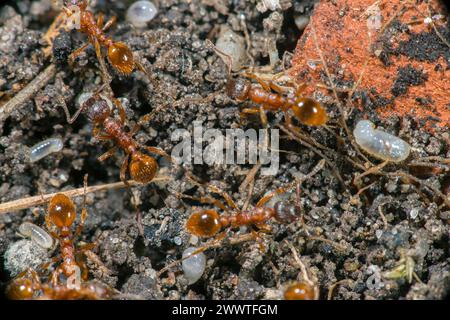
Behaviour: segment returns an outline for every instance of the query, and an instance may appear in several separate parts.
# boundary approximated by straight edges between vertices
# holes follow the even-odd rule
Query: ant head
[[[63,194],[56,194],[51,200],[48,207],[48,212],[50,219],[58,228],[69,227],[73,224],[76,216],[76,209],[74,204],[70,198]]]
[[[102,122],[107,118],[110,116],[111,110],[109,105],[107,101],[102,97],[98,95],[95,95],[90,98],[84,103],[86,114],[90,121],[95,122]]]
[[[228,96],[233,99],[240,101],[243,101],[247,99],[249,90],[250,90],[251,84],[249,80],[241,78],[235,79],[237,80],[229,78],[227,82],[226,91]]]
[[[219,214],[214,210],[205,210],[193,213],[189,218],[186,224],[186,229],[192,234],[201,237],[210,237],[215,235],[220,230],[221,226],[219,218]]]
[[[133,70],[135,65],[132,52],[126,44],[122,42],[114,42],[108,49],[108,57],[110,64],[120,72],[126,74],[130,74]]]
[[[282,223],[290,223],[294,221],[299,218],[301,214],[301,210],[300,207],[294,204],[283,201],[278,201],[274,206],[276,220]]]
[[[300,97],[296,99],[295,105],[291,108],[296,117],[304,124],[312,126],[317,126],[324,125],[329,119],[325,109],[319,102],[313,99],[305,97]]]
[[[130,163],[129,170],[131,178],[136,181],[140,183],[144,183],[145,184],[150,182],[155,176],[158,169],[158,165],[156,160],[153,157],[137,152],[132,154],[132,159]]]
[[[33,282],[31,279],[25,278],[20,278],[13,280],[13,282],[7,288],[6,294],[9,299],[18,300],[26,299],[30,299],[33,297],[34,293],[34,287]]]

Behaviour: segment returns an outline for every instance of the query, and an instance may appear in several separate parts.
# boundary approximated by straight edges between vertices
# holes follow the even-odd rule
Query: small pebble
[[[158,11],[156,7],[152,2],[148,1],[135,1],[128,9],[126,15],[126,20],[131,23],[138,28],[142,28],[146,26],[148,22],[152,20],[156,15]]]
[[[233,32],[230,28],[226,26],[222,26],[216,45],[218,49],[231,57],[232,61],[231,67],[232,71],[238,71],[246,60],[245,49],[245,42],[243,37]],[[229,63],[228,58],[223,56],[222,57],[225,63]]]
[[[15,277],[17,275],[21,272],[28,268],[32,268],[34,269],[38,267],[47,260],[48,254],[47,250],[36,244],[33,240],[24,239],[13,243],[10,245],[4,255],[4,267],[9,273],[11,277]]]
[[[182,268],[185,276],[189,283],[192,284],[198,281],[201,277],[205,269],[206,265],[206,257],[203,253],[199,253],[187,259],[182,262]],[[183,253],[182,257],[184,258],[199,249],[194,247],[188,247]]]

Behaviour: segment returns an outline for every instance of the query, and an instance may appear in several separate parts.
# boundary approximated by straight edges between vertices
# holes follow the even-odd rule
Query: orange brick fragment
[[[324,71],[312,32],[312,23],[317,36],[317,41],[336,85],[340,89],[351,88],[358,80],[364,68],[364,72],[358,90],[366,99],[359,99],[357,104],[360,109],[367,112],[369,99],[380,117],[385,118],[393,114],[401,117],[407,115],[413,116],[420,124],[432,131],[436,126],[449,128],[450,112],[450,34],[448,18],[443,7],[435,0],[429,1],[429,6],[424,2],[416,5],[414,1],[399,1],[335,0],[320,2],[315,9],[311,21],[297,45],[290,74],[300,82],[309,84],[307,94],[311,94],[316,90],[328,90],[320,88],[316,84],[330,85]],[[442,39],[440,38],[426,18],[430,13]]]

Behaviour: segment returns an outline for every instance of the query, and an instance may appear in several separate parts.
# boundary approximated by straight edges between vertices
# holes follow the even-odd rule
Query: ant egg
[[[61,151],[63,147],[63,143],[61,139],[57,138],[51,138],[40,142],[30,148],[29,156],[30,162],[34,162],[38,161],[43,158],[52,153]]]
[[[411,147],[407,142],[391,134],[375,129],[375,125],[371,121],[365,120],[361,120],[357,124],[353,132],[357,144],[364,150],[373,156],[383,160],[398,162],[405,160],[409,155]]]
[[[156,7],[152,2],[148,1],[135,1],[128,9],[126,15],[126,19],[136,27],[141,28],[146,26],[147,22],[151,21],[156,15],[158,11]]]
[[[48,249],[52,247],[53,243],[53,239],[45,230],[34,224],[29,222],[23,222],[19,227],[19,232],[24,236],[29,237],[33,241],[43,248]]]
[[[182,261],[182,267],[184,274],[186,278],[189,282],[190,285],[198,281],[201,277],[205,269],[206,265],[206,256],[201,252],[192,256],[187,259]],[[190,247],[183,251],[182,257],[185,258],[194,252],[199,249],[194,247]]]

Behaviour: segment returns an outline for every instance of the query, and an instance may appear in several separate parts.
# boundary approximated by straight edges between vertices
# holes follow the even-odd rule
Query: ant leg
[[[63,109],[66,116],[66,119],[69,124],[71,124],[75,122],[75,121],[84,109],[84,107],[82,104],[72,117],[71,116],[69,111],[67,105],[64,100],[60,95],[57,99],[59,103],[59,104],[56,105],[60,105]]]
[[[115,98],[113,98],[114,105],[119,109],[119,113],[121,124],[125,124],[126,118],[126,114],[125,110],[123,106],[119,100]]]
[[[213,185],[208,185],[208,189],[215,193],[219,194],[225,199],[227,203],[231,208],[235,210],[239,210],[239,209],[229,194],[217,187]]]
[[[224,211],[229,212],[229,209],[220,201],[211,197],[195,197],[187,195],[181,193],[175,192],[175,195],[180,198],[186,198],[208,204],[212,204],[217,207],[223,210]]]
[[[109,19],[111,20],[108,20],[104,26],[103,25],[102,31],[106,31],[108,29],[113,25],[116,23],[117,17],[115,16],[113,16]]]
[[[129,184],[127,180],[126,179],[126,174],[128,167],[129,158],[129,154],[127,154],[125,158],[121,167],[120,174],[120,180],[124,182],[126,186],[130,187],[129,186]]]
[[[99,42],[97,38],[91,37],[91,42],[95,43],[94,44],[95,49],[97,57],[97,58],[100,64],[100,68],[104,78],[104,82],[110,84],[111,80],[111,77],[108,72],[106,67],[105,62],[101,53],[101,47]]]
[[[101,128],[97,126],[95,126],[92,131],[92,133],[93,137],[99,140],[111,140],[112,138],[111,136],[107,135],[102,135],[100,134],[101,130]]]
[[[143,148],[147,150],[152,153],[162,156],[168,160],[168,161],[172,163],[174,162],[173,158],[164,151],[161,149],[155,147],[145,146],[140,146]]]
[[[262,105],[260,106],[259,107],[259,113],[261,122],[264,128],[267,128],[268,122],[267,116],[264,110],[264,106]]]
[[[90,44],[91,43],[85,43],[84,45],[77,49],[69,55],[68,61],[71,66],[74,64],[76,58],[84,52]]]
[[[98,13],[97,22],[97,26],[100,28],[102,28],[104,21],[104,16],[102,12],[100,12]]]
[[[115,154],[118,148],[117,146],[114,146],[106,152],[100,156],[99,155],[98,159],[100,162],[104,161],[109,158]]]
[[[271,88],[269,83],[259,77],[255,74],[251,73],[244,73],[243,76],[257,81],[263,88],[265,91],[269,91],[270,93]]]
[[[80,224],[78,225],[76,230],[74,234],[74,238],[78,236],[81,232],[84,226],[87,214],[86,204],[87,182],[88,174],[85,174],[84,179],[84,184],[83,203],[83,208],[82,208]]]
[[[264,196],[257,202],[256,207],[260,207],[262,206],[266,203],[272,198],[276,195],[283,193],[285,193],[287,190],[284,188],[279,188],[274,191]]]

